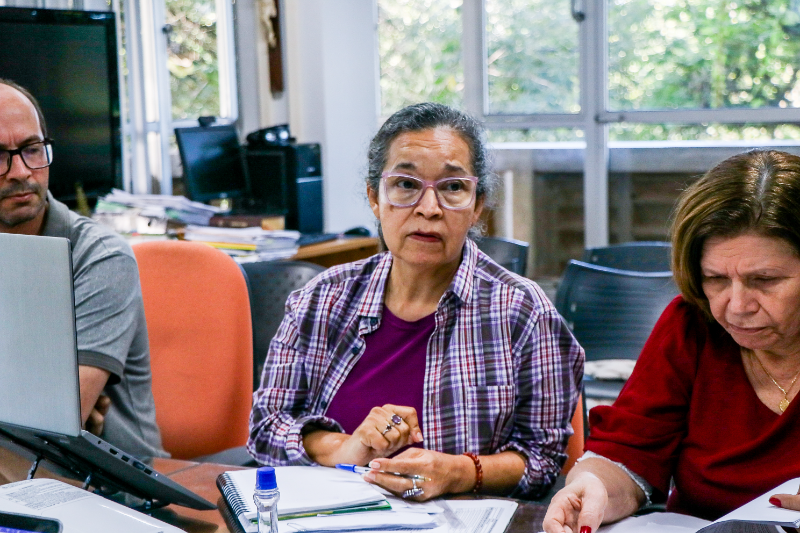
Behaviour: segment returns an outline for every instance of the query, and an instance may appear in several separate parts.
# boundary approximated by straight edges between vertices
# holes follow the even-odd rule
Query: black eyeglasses
[[[13,150],[4,150],[0,149],[0,176],[3,176],[9,172],[11,168],[14,155],[19,155],[26,166],[32,170],[48,167],[52,163],[53,159],[52,139],[46,139],[42,141],[35,142]]]

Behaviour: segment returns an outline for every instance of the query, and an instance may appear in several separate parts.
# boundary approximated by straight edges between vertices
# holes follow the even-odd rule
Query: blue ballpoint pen
[[[352,464],[337,464],[336,468],[360,474],[365,474],[373,470],[371,468],[359,466]],[[418,481],[430,481],[430,479],[424,476],[413,474],[407,474],[395,472],[378,470],[377,473],[387,474]]]

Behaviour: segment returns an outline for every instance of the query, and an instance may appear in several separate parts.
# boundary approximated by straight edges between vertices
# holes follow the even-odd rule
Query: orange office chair
[[[252,330],[247,282],[239,266],[227,255],[203,243],[180,241],[157,241],[133,245],[139,268],[150,347],[153,395],[164,448],[177,459],[193,459],[244,445],[247,440],[252,397]]]
[[[574,433],[568,440],[566,452],[567,454],[567,460],[562,468],[561,475],[565,476],[582,455],[584,451],[585,433],[584,403],[583,395],[581,394],[574,414],[571,423]]]

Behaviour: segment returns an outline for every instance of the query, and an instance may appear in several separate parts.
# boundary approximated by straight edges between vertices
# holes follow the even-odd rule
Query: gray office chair
[[[242,266],[247,276],[253,327],[253,391],[258,388],[270,341],[276,333],[283,318],[286,299],[291,292],[301,287],[326,268],[315,264],[301,261],[267,261],[263,262],[244,263]]]
[[[496,262],[508,270],[517,274],[524,276],[526,271],[529,244],[523,241],[511,239],[491,237],[483,237],[476,241],[478,248],[490,257]]]
[[[604,247],[599,247],[586,249],[582,258],[584,262],[618,269],[645,272],[663,272],[671,270],[670,260],[671,246],[670,242],[656,241],[642,241],[617,244]]]
[[[679,292],[669,271],[655,272],[639,272],[610,268],[572,260],[568,264],[556,295],[556,307],[585,351],[587,361],[610,359],[637,359],[644,344],[664,309]],[[584,383],[584,393],[587,398],[615,399],[625,382],[621,380],[595,380],[587,379]]]

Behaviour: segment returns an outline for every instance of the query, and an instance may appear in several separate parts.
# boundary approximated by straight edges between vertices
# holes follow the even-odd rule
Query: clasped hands
[[[104,428],[105,416],[106,416],[111,405],[111,401],[109,397],[103,394],[100,394],[90,414],[85,423],[84,428],[87,431],[97,436],[101,436]]]
[[[373,409],[351,435],[320,430],[309,433],[304,437],[304,446],[307,452],[316,462],[328,466],[344,463],[368,466],[374,470],[364,475],[364,479],[400,496],[415,486],[422,489],[422,493],[412,499],[420,501],[430,499],[443,494],[456,491],[454,472],[459,472],[458,461],[465,458],[418,448],[409,448],[389,459],[399,450],[423,441],[416,410],[412,407],[387,404]],[[424,477],[428,480],[413,483],[411,479],[378,472],[384,471]]]

